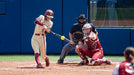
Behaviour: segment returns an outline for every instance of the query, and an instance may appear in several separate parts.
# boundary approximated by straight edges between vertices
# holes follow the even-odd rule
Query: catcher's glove
[[[73,40],[76,41],[82,41],[83,40],[83,36],[84,36],[82,32],[78,31],[76,32],[74,32],[73,35]]]

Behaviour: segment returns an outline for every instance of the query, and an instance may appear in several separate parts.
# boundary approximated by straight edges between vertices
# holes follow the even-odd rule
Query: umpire
[[[68,52],[75,49],[75,45],[76,46],[78,41],[74,40],[73,38],[73,34],[76,32],[82,32],[82,29],[83,25],[87,23],[87,19],[84,14],[80,14],[80,15],[77,19],[76,17],[76,21],[79,23],[75,23],[71,28],[70,33],[69,31],[69,36],[71,41],[64,46],[61,53],[60,57],[58,61],[58,64],[62,64],[64,61],[65,56],[69,53]],[[95,35],[99,34],[98,33],[93,24],[91,24],[92,26],[92,31],[97,34]]]

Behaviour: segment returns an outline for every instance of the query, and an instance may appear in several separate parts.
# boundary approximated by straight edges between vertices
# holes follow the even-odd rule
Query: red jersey
[[[95,39],[94,40],[92,39],[85,40],[85,42],[87,45],[89,50],[93,51],[94,50],[98,49],[102,49],[102,47],[99,40],[97,36],[94,32],[90,32],[89,37],[94,37]]]
[[[131,63],[129,62],[131,61],[123,61],[125,62],[121,62],[119,66],[119,75],[134,75],[134,68],[133,68]]]

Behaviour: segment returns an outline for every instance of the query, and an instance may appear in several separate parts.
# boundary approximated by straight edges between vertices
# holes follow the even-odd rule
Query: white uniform
[[[35,19],[40,19],[43,24],[43,26],[38,24],[36,24],[35,28],[34,33],[31,40],[32,47],[34,51],[34,53],[39,53],[40,51],[41,55],[41,56],[44,60],[46,56],[46,34],[43,32],[45,32],[44,28],[51,29],[53,25],[53,23],[50,19],[50,21],[45,20],[45,17],[42,15],[41,15],[37,18]]]

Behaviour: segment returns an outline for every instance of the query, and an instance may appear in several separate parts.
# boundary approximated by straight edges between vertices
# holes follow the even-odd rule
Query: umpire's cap
[[[85,14],[80,14],[81,15],[77,18],[76,19],[77,22],[79,19],[87,19],[85,16]]]

